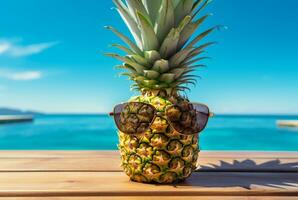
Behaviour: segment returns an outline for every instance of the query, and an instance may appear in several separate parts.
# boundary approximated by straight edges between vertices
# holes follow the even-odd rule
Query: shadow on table
[[[220,160],[218,165],[210,163],[211,164],[205,165],[200,165],[199,172],[207,171],[208,172],[213,171],[220,172],[218,171],[225,172],[230,172],[228,171],[235,172],[298,172],[298,162],[286,163],[282,163],[279,159],[269,160],[269,161],[258,164],[254,161],[250,159],[248,159],[241,161],[235,160],[231,163],[224,161]]]
[[[211,164],[207,166],[200,166],[196,173],[195,173],[184,182],[178,185],[188,185],[206,187],[241,187],[250,189],[252,184],[272,187],[277,188],[284,188],[282,186],[297,187],[298,181],[298,162],[286,163],[281,163],[278,159],[258,164],[254,161],[249,159],[242,161],[233,160],[232,164],[221,160],[219,165]]]

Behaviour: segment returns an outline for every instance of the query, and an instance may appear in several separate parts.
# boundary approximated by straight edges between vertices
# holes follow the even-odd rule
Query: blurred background
[[[0,0],[0,116],[21,114],[34,115],[34,122],[15,124],[0,124],[0,149],[116,149],[117,135],[113,120],[106,115],[117,103],[126,101],[133,95],[138,95],[129,90],[130,82],[124,77],[118,77],[118,71],[113,67],[120,62],[104,56],[103,52],[113,51],[108,44],[119,42],[118,38],[102,27],[106,25],[113,25],[128,35],[128,31],[117,12],[113,8],[112,1],[84,0],[75,1],[69,0],[28,0],[24,1],[14,0]],[[217,116],[211,120],[207,128],[201,135],[201,148],[207,150],[298,150],[298,128],[281,128],[277,126],[277,120],[298,120],[298,61],[297,54],[298,38],[298,0],[253,0],[249,1],[229,0],[213,2],[205,11],[214,13],[199,31],[217,24],[223,25],[228,28],[219,30],[208,37],[208,41],[217,41],[218,44],[209,48],[207,53],[212,59],[204,62],[209,66],[196,72],[202,78],[187,96],[193,101],[206,103]]]

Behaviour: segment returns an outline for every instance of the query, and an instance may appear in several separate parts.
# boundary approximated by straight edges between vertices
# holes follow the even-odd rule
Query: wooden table
[[[199,158],[199,169],[188,180],[183,183],[172,185],[154,185],[137,183],[129,181],[128,177],[121,171],[118,152],[114,151],[0,151],[0,200],[24,200],[37,200],[41,199],[58,200],[64,199],[69,200],[126,199],[156,199],[160,200],[187,199],[205,199],[266,199],[270,200],[283,199],[298,199],[298,152],[201,152]]]

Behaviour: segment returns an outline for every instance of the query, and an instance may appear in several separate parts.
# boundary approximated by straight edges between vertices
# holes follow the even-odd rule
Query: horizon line
[[[30,113],[30,112],[34,114],[35,112],[38,116],[39,114],[42,115],[107,115],[110,113],[108,112],[87,112],[89,111],[83,112],[50,112],[37,110],[31,109],[21,109],[9,107],[0,107],[0,109],[9,109],[13,110],[18,111],[21,113]],[[244,113],[230,112],[220,112],[216,113],[215,111],[215,116],[242,116],[240,115],[245,116],[297,116],[298,118],[298,113],[273,113],[275,112],[269,113],[248,113],[242,112]]]
[[[298,117],[298,113],[215,113],[215,117],[218,116],[289,116]],[[57,113],[53,112],[52,113],[46,112],[42,112],[44,113],[38,113],[41,115],[109,115],[109,112],[72,112],[74,113],[68,112],[61,112]]]

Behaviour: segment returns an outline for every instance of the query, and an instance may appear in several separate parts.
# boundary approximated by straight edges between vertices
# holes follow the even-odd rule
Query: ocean
[[[36,117],[34,122],[30,123],[6,124],[0,125],[0,149],[3,150],[113,150],[117,149],[118,138],[115,125],[112,118],[106,115],[44,115]],[[285,119],[298,119],[298,117],[284,116],[242,116],[232,115],[230,116],[217,116],[210,119],[207,127],[200,135],[200,149],[205,150],[243,150],[266,151],[298,151],[298,128],[279,128],[276,124],[276,120]]]

